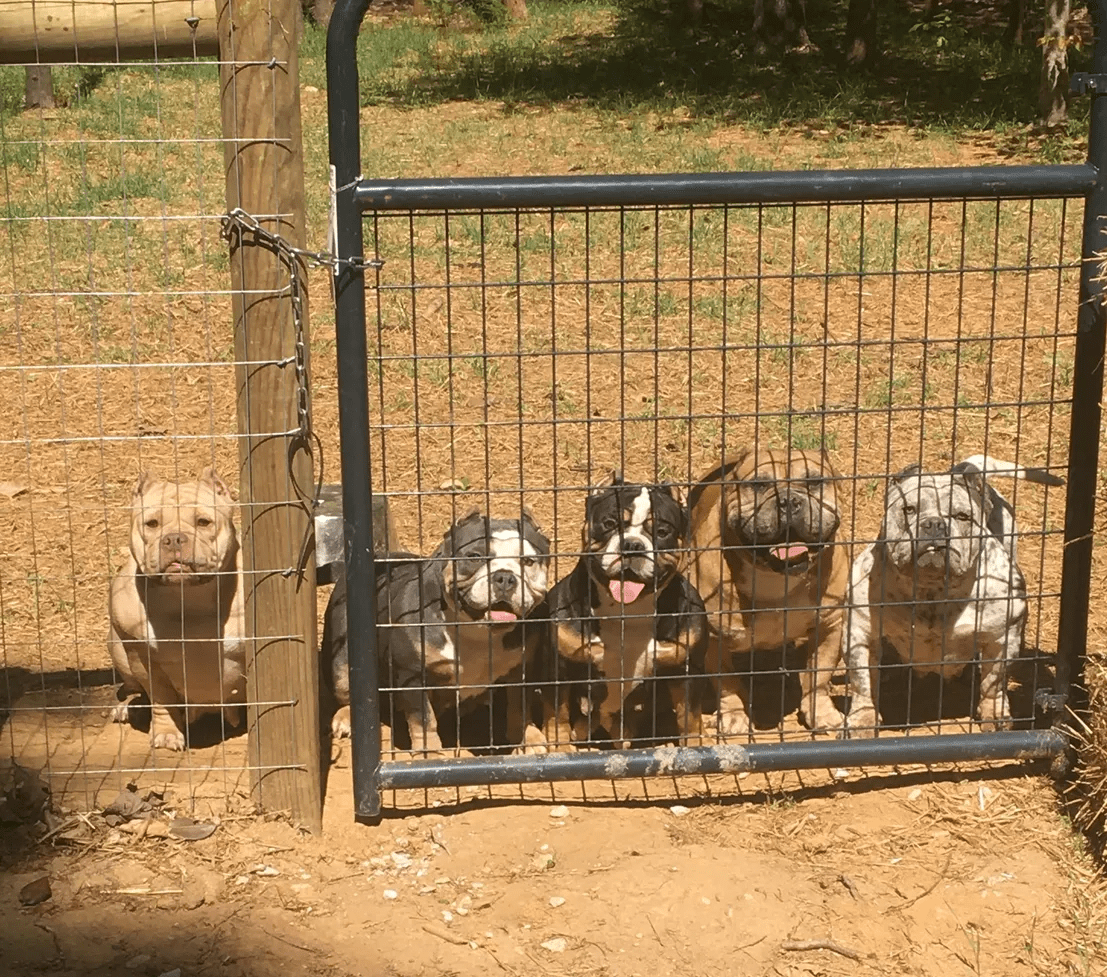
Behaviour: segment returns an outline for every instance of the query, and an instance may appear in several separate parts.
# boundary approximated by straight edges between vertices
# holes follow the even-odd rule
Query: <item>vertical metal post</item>
[[[1083,686],[1092,563],[1093,538],[1104,371],[1103,361],[1107,320],[1105,284],[1100,278],[1102,257],[1107,251],[1107,0],[1096,0],[1093,10],[1096,34],[1091,76],[1073,76],[1074,89],[1086,89],[1092,98],[1088,144],[1088,162],[1099,171],[1097,183],[1085,199],[1079,298],[1073,384],[1061,602],[1058,642],[1057,691],[1076,712],[1087,707],[1087,693]]]
[[[357,263],[342,262],[334,279],[336,318],[346,581],[348,590],[347,613],[355,817],[370,821],[380,815],[379,771],[381,755],[381,740],[376,641],[375,572],[373,542],[364,269]],[[327,77],[330,162],[337,191],[334,203],[337,221],[335,249],[340,259],[363,257],[362,217],[354,196],[354,186],[360,177],[359,86],[356,55],[357,36],[370,0],[339,0],[331,17],[327,38]]]

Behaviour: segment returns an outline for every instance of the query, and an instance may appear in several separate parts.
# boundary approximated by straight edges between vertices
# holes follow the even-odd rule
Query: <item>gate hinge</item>
[[[1035,704],[1041,711],[1047,715],[1052,716],[1064,710],[1068,701],[1068,696],[1063,694],[1055,694],[1047,689],[1037,689],[1034,699]]]
[[[1079,95],[1090,93],[1094,95],[1107,94],[1107,74],[1097,74],[1082,72],[1078,72],[1071,75],[1069,88],[1070,94]]]

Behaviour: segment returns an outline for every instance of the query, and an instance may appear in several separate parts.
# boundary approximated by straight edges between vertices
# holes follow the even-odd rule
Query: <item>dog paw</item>
[[[745,712],[737,709],[721,709],[716,717],[716,731],[719,737],[723,738],[732,737],[748,737],[751,731],[751,725],[748,717]]]
[[[186,747],[184,734],[178,731],[171,732],[160,732],[152,734],[151,738],[152,746],[156,749],[160,748],[175,751],[183,751]]]
[[[841,730],[845,724],[845,717],[830,703],[818,703],[815,708],[813,717],[809,715],[806,710],[799,710],[799,720],[811,731],[817,733],[835,733]]]
[[[119,702],[111,711],[110,716],[110,721],[114,723],[125,724],[129,723],[129,701]]]
[[[528,726],[523,735],[523,742],[512,751],[512,755],[542,755],[550,752],[549,745],[543,732],[534,726]]]
[[[978,708],[979,724],[983,731],[997,731],[1006,730],[1012,728],[1012,722],[1008,703],[1005,696],[997,698],[981,701]]]
[[[331,722],[331,727],[332,737],[336,739],[349,738],[351,734],[350,707],[347,705],[339,708],[335,713]]]
[[[853,739],[865,739],[875,737],[878,719],[874,707],[854,708],[849,712],[841,729],[841,736]]]

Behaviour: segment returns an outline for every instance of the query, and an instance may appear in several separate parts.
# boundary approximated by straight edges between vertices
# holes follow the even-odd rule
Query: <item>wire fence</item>
[[[89,810],[129,784],[175,785],[178,797],[251,806],[251,785],[288,761],[247,747],[245,699],[254,709],[288,717],[295,697],[264,695],[250,666],[255,647],[305,639],[296,620],[246,620],[245,593],[272,573],[252,560],[251,518],[264,505],[239,496],[239,485],[250,485],[249,446],[259,438],[288,438],[287,428],[251,429],[240,409],[244,375],[280,365],[278,357],[258,356],[247,323],[236,330],[228,243],[224,231],[227,155],[265,136],[264,114],[225,128],[220,113],[220,70],[229,65],[242,72],[258,61],[208,58],[215,30],[205,18],[201,46],[129,58],[121,20],[116,56],[85,56],[82,50],[0,68],[0,232],[5,256],[0,277],[0,382],[8,393],[0,437],[0,515],[6,538],[0,558],[0,760],[43,772],[61,805]],[[25,105],[24,83],[30,73],[46,75],[51,104]],[[285,499],[298,505],[298,488],[287,479]],[[291,146],[298,130],[269,140]],[[245,287],[255,304],[269,293]],[[288,68],[269,60],[264,70]]]

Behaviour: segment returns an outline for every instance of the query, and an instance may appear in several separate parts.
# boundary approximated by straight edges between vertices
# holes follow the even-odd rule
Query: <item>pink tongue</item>
[[[489,613],[490,618],[494,621],[501,622],[509,622],[517,620],[517,615],[511,611],[497,610],[490,610]]]
[[[628,581],[610,580],[609,585],[610,591],[615,600],[621,603],[631,603],[636,600],[643,590],[645,585],[643,583],[632,581]]]
[[[808,547],[801,544],[793,544],[788,546],[780,546],[772,548],[770,551],[775,558],[786,561],[805,555],[808,551]]]

